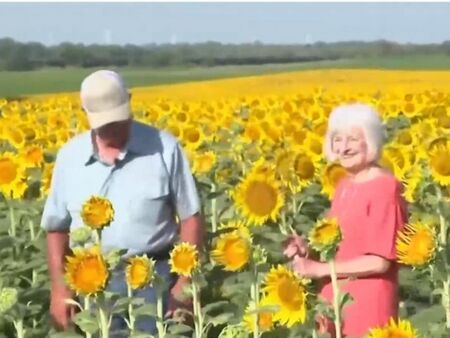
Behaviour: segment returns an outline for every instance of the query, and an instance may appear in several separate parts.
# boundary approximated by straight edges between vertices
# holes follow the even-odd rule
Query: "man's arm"
[[[69,231],[52,231],[47,233],[47,255],[50,278],[52,290],[57,289],[61,287],[66,287],[64,279],[64,275],[65,257],[69,251]]]

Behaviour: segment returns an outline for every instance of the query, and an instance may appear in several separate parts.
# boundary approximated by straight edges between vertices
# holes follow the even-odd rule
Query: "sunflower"
[[[290,327],[298,323],[304,323],[306,318],[306,306],[307,294],[305,286],[306,280],[301,279],[293,272],[283,266],[279,265],[276,267],[272,267],[265,279],[264,284],[264,291],[266,294],[265,304],[270,305],[278,306],[278,310],[273,315],[273,320],[278,321],[283,325]]]
[[[170,254],[170,260],[171,272],[177,273],[184,276],[191,276],[194,271],[196,270],[199,265],[198,251],[195,246],[189,243],[184,242],[176,245],[173,249]]]
[[[275,167],[277,175],[284,181],[284,180],[288,180],[292,174],[293,170],[294,157],[295,153],[294,152],[290,150],[285,150],[283,149],[278,151],[275,155]]]
[[[341,179],[347,176],[347,172],[345,168],[343,168],[339,163],[333,163],[326,166],[323,173],[322,178],[322,192],[326,194],[330,198],[332,197],[337,186]]]
[[[154,266],[155,262],[151,259],[146,256],[139,257],[133,257],[128,260],[128,264],[126,268],[126,277],[127,283],[132,289],[136,289],[143,288],[148,285],[151,281],[153,277],[154,271]]]
[[[429,153],[428,158],[428,162],[431,172],[433,179],[440,184],[446,186],[450,185],[450,141],[446,141],[445,146],[441,145],[436,145]]]
[[[399,232],[396,241],[397,258],[400,263],[413,266],[414,267],[423,267],[432,261],[435,254],[437,243],[435,232],[432,227],[419,222],[416,223],[408,224]]]
[[[335,218],[327,219],[329,218],[325,218],[315,223],[308,236],[308,240],[312,247],[319,252],[323,252],[331,249],[335,249],[337,245],[338,245],[342,238],[341,230],[337,221]]]
[[[316,172],[316,168],[313,155],[307,152],[299,152],[295,154],[294,165],[294,172],[299,183],[299,185],[303,187],[311,183],[315,176]]]
[[[102,255],[98,246],[94,246],[88,249],[76,248],[73,251],[73,255],[67,256],[67,260],[65,276],[70,287],[78,294],[88,295],[91,294],[95,294],[101,291],[105,288],[109,275],[107,264],[103,256]]]
[[[254,122],[248,122],[245,126],[244,132],[243,133],[242,138],[249,143],[251,143],[259,141],[263,139],[262,132],[262,131],[258,123]]]
[[[207,173],[211,171],[215,165],[217,161],[217,158],[215,154],[211,151],[206,151],[208,152],[198,153],[194,153],[193,156],[193,163],[192,170],[194,174],[203,174]]]
[[[273,317],[274,313],[270,311],[260,310],[262,311],[258,311],[258,325],[260,333],[270,331],[274,326],[274,319]],[[255,330],[254,319],[254,313],[252,313],[253,309],[249,305],[246,309],[243,319],[244,325],[247,331],[252,332]],[[259,307],[263,307],[269,305],[267,298],[263,298],[259,303]]]
[[[367,337],[365,338],[418,338],[418,334],[416,329],[412,325],[409,321],[400,319],[397,323],[392,317],[387,325],[371,329]]]
[[[236,188],[233,195],[237,207],[247,220],[247,224],[261,225],[270,220],[275,221],[284,203],[284,198],[281,192],[279,184],[275,179],[273,173],[266,173],[252,170],[242,181]]]
[[[418,188],[422,181],[422,169],[420,165],[414,165],[414,167],[413,165],[409,171],[408,176],[408,177],[404,179],[403,183],[405,188],[403,194],[403,196],[407,202],[412,203],[416,200],[415,199],[416,192]]]
[[[251,240],[251,234],[249,229],[243,221],[237,220],[230,220],[225,223],[221,223],[219,226],[219,230],[226,230],[238,232],[240,236],[244,237],[250,240]]]
[[[15,155],[6,151],[5,153],[0,153],[0,193],[3,193],[6,198],[11,198],[18,199],[22,197],[25,192],[27,188],[26,179],[26,171],[25,167],[20,159]]]
[[[22,152],[25,163],[27,167],[39,167],[43,164],[44,158],[44,152],[42,147],[38,145],[31,145],[23,148]]]
[[[18,150],[24,147],[25,143],[25,136],[22,131],[21,129],[14,127],[10,126],[5,128],[5,132],[6,138],[12,146],[13,146]]]
[[[220,235],[215,244],[215,248],[211,253],[212,258],[219,264],[224,266],[224,270],[229,271],[237,271],[241,269],[249,262],[251,254],[251,243],[249,238],[241,235],[239,231],[233,231]]]
[[[383,153],[379,161],[379,164],[384,168],[395,175],[399,180],[404,180],[405,176],[406,170],[410,166],[406,166],[402,168],[400,165],[405,159],[403,155],[399,156],[397,156],[391,153],[390,154],[388,149],[387,151]]]
[[[395,142],[402,146],[408,147],[412,147],[416,145],[418,140],[417,139],[417,138],[411,129],[407,128],[409,129],[403,129],[397,132],[395,140]]]
[[[54,167],[54,163],[50,163],[48,164],[44,164],[44,165],[41,176],[40,192],[42,197],[44,197],[48,195],[50,189],[52,177],[52,175]]]
[[[110,201],[104,197],[96,196],[92,196],[83,204],[81,214],[82,219],[85,225],[89,226],[93,229],[101,229],[106,226],[107,226],[113,221],[114,217],[114,210],[112,205]]]
[[[305,144],[306,148],[313,158],[316,161],[321,159],[323,154],[323,142],[322,138],[318,135],[312,132],[308,132],[305,140]]]
[[[198,149],[203,142],[204,140],[204,134],[200,127],[200,126],[187,125],[187,126],[183,128],[182,133],[182,138],[186,147],[193,150]]]

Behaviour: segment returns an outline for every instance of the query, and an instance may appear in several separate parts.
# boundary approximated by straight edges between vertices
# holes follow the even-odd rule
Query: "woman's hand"
[[[309,250],[308,245],[306,240],[303,236],[295,235],[290,235],[284,245],[284,247],[283,254],[289,259],[291,259],[297,256],[305,257],[309,255]]]

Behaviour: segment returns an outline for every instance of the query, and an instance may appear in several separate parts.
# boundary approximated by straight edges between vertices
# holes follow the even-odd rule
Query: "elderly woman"
[[[333,197],[331,207],[327,216],[336,218],[340,224],[343,237],[336,256],[336,267],[338,278],[345,279],[340,285],[342,290],[351,294],[353,302],[344,307],[342,332],[346,336],[354,338],[364,337],[372,327],[386,324],[390,317],[396,317],[398,310],[398,268],[396,261],[395,239],[397,231],[404,225],[406,217],[406,209],[401,193],[401,185],[395,177],[377,164],[383,145],[385,132],[381,121],[376,111],[369,106],[361,104],[351,104],[338,107],[331,112],[324,147],[325,157],[330,161],[337,161],[347,170],[348,175],[339,182]],[[304,237],[294,236],[289,239],[284,251],[285,255],[292,259],[294,269],[301,275],[315,279],[321,279],[322,285],[320,295],[327,301],[332,302],[332,289],[330,279],[330,270],[328,264],[308,258],[308,250]],[[332,322],[325,320],[320,327],[334,335]]]

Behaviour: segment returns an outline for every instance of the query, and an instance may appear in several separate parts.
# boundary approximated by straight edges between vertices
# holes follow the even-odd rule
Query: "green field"
[[[310,69],[342,68],[404,69],[410,69],[446,70],[450,69],[450,55],[415,55],[404,57],[346,59],[334,61],[311,62],[284,64],[250,65],[236,66],[201,67],[183,68],[160,68],[156,69],[146,68],[118,68],[117,70],[122,73],[130,87],[177,83],[243,76],[285,72]],[[11,98],[35,94],[77,91],[83,78],[95,69],[68,68],[64,69],[45,69],[21,72],[0,72],[0,97]]]

